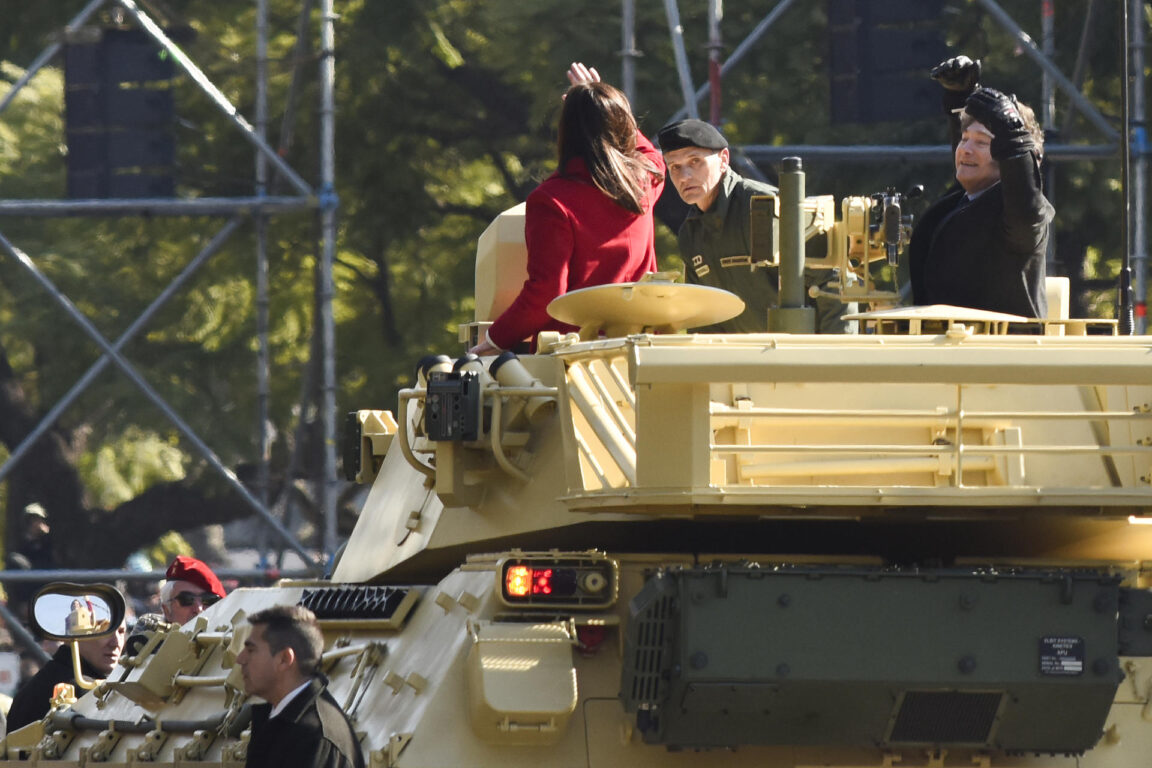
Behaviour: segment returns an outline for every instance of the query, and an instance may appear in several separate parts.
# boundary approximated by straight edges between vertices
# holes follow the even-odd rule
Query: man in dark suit
[[[927,210],[915,228],[908,248],[914,304],[948,304],[1042,319],[1048,314],[1045,293],[1045,261],[1054,209],[1042,192],[1039,169],[1044,138],[1031,109],[1011,96],[990,88],[979,87],[980,63],[960,55],[935,67],[931,75],[944,86],[943,103],[949,117],[958,189],[952,190]]]
[[[58,648],[53,656],[15,695],[7,717],[7,733],[42,719],[49,711],[56,686],[61,683],[72,683],[75,696],[82,696],[87,692],[76,681],[71,648],[67,643]],[[87,680],[103,680],[110,675],[118,662],[125,642],[126,629],[123,622],[116,631],[106,636],[78,641],[78,648],[81,661],[81,671]]]
[[[251,632],[237,658],[247,694],[262,697],[267,703],[253,707],[251,732],[245,766],[287,768],[364,768],[363,755],[350,721],[326,688],[326,681],[319,669],[323,645],[323,638],[312,612],[300,606],[275,606],[248,617]]]

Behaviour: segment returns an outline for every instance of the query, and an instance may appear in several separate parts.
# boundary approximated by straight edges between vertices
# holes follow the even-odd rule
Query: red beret
[[[182,555],[176,557],[168,568],[166,574],[167,579],[186,581],[195,585],[222,598],[227,596],[220,581],[209,567],[198,559]]]

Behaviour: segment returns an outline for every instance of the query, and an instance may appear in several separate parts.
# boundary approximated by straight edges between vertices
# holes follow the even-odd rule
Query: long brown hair
[[[566,93],[558,131],[558,150],[559,168],[562,175],[571,158],[579,157],[584,160],[596,187],[625,209],[639,214],[644,212],[647,194],[650,189],[648,174],[657,174],[656,166],[636,150],[636,123],[626,96],[613,86],[598,81],[573,85]]]

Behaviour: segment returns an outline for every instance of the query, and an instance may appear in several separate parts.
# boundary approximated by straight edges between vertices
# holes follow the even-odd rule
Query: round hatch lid
[[[596,338],[602,330],[606,336],[614,337],[643,332],[670,332],[709,325],[733,318],[744,311],[745,303],[733,293],[712,287],[663,281],[639,281],[641,282],[607,284],[579,289],[557,297],[546,308],[554,319],[580,327],[581,338],[587,340]]]

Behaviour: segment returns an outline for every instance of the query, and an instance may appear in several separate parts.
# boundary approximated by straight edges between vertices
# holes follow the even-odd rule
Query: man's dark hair
[[[264,629],[264,639],[273,655],[289,647],[294,651],[300,673],[306,676],[318,675],[324,642],[314,614],[311,610],[297,605],[277,605],[254,614],[248,617],[249,624],[253,626],[262,625]]]

